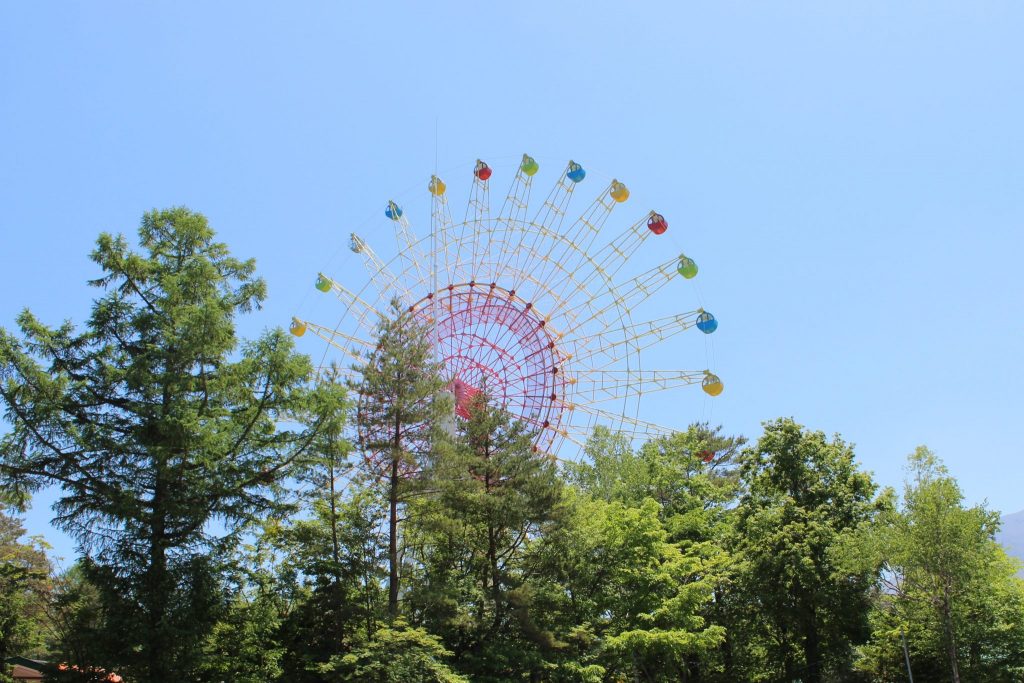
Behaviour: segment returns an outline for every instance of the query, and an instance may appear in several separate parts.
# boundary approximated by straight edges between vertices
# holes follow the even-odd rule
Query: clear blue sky
[[[1020,270],[1024,223],[1024,5],[1019,2],[696,3],[522,2],[490,3],[4,2],[0,8],[0,234],[3,238],[1,326],[27,305],[46,321],[84,320],[92,293],[83,282],[96,273],[86,256],[100,230],[133,233],[144,210],[183,203],[206,214],[237,255],[255,257],[271,288],[267,307],[242,326],[247,334],[285,323],[305,305],[317,269],[349,270],[344,240],[391,196],[420,193],[436,162],[454,189],[475,158],[508,160],[528,150],[549,169],[575,157],[600,174],[627,179],[642,212],[656,205],[672,215],[672,238],[700,260],[702,296],[722,321],[713,355],[728,389],[710,408],[704,399],[653,397],[646,418],[679,426],[707,417],[731,432],[757,437],[760,421],[784,415],[855,442],[860,460],[884,484],[899,485],[905,455],[924,442],[944,458],[969,498],[1008,512],[1024,508],[1020,438],[1024,299]],[[49,528],[45,499],[30,513],[27,524],[71,557],[68,544]],[[662,366],[704,367],[683,345]]]

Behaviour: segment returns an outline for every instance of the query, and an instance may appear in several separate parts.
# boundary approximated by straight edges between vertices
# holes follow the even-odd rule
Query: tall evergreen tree
[[[313,683],[333,679],[323,668],[335,656],[348,652],[375,632],[381,615],[384,555],[380,545],[379,531],[386,507],[380,490],[351,457],[352,445],[348,439],[348,417],[352,410],[338,368],[330,368],[323,378],[330,402],[320,410],[333,416],[312,445],[313,454],[299,478],[303,485],[303,513],[288,522],[265,525],[262,542],[282,555],[277,569],[282,588],[294,597],[279,634],[287,649],[280,661],[284,679],[298,683]]]
[[[279,508],[275,495],[280,482],[303,456],[320,425],[291,428],[289,419],[308,414],[312,370],[308,359],[294,353],[290,337],[277,329],[242,345],[235,333],[235,317],[260,306],[267,291],[251,260],[237,260],[218,242],[204,217],[183,207],[146,213],[139,229],[140,253],[132,250],[123,236],[101,235],[91,256],[103,272],[91,284],[102,291],[82,332],[69,323],[51,329],[25,310],[18,318],[21,337],[0,330],[0,395],[11,430],[0,442],[0,477],[5,485],[24,491],[54,484],[62,488],[55,523],[76,537],[128,614],[123,616],[124,662],[110,662],[120,670],[130,667],[138,680],[160,683],[186,677],[197,646],[215,616],[204,606],[217,602],[213,571],[203,557],[212,543],[210,522],[218,521],[229,533],[252,517]]]
[[[360,447],[377,468],[388,506],[388,616],[392,621],[398,616],[400,591],[400,521],[402,508],[416,489],[413,478],[427,463],[440,431],[444,416],[453,409],[445,394],[439,366],[433,357],[429,326],[414,315],[406,312],[397,300],[392,300],[390,315],[381,318],[376,331],[376,349],[367,360],[356,368],[361,377],[357,386],[359,397],[357,418]]]
[[[458,422],[452,447],[442,450],[423,477],[432,494],[412,507],[418,563],[421,571],[415,593],[416,617],[445,638],[445,642],[456,654],[458,667],[484,682],[531,669],[531,653],[550,645],[551,637],[535,627],[528,592],[524,587],[524,556],[529,543],[558,522],[562,488],[555,463],[533,449],[533,434],[500,407],[491,404],[485,386],[467,405],[468,418]]]

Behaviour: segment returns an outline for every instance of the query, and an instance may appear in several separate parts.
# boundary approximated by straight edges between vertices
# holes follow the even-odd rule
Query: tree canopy
[[[0,328],[0,396],[9,430],[0,437],[0,657],[38,655],[48,681],[251,683],[419,682],[684,683],[903,681],[910,661],[915,680],[998,683],[1024,680],[1024,581],[994,538],[999,516],[982,505],[967,505],[955,478],[925,447],[910,455],[904,491],[879,490],[848,442],[783,418],[766,422],[754,443],[706,423],[645,441],[597,427],[577,456],[540,452],[530,426],[516,420],[483,388],[455,412],[442,362],[431,349],[429,321],[396,301],[377,326],[374,350],[353,368],[314,367],[279,329],[245,341],[236,336],[236,319],[262,305],[267,291],[251,260],[236,260],[199,213],[176,207],[144,215],[135,249],[125,237],[102,234],[91,257],[99,269],[91,315],[82,325],[47,326],[25,310],[14,333]],[[77,539],[80,556],[58,571],[39,539],[26,539],[18,514],[42,487],[58,487],[54,522]]]
[[[253,341],[241,342],[235,334],[235,317],[259,307],[267,294],[264,281],[255,276],[255,262],[236,259],[218,242],[204,217],[183,207],[146,213],[138,230],[140,253],[132,250],[124,236],[101,235],[91,256],[101,272],[90,284],[101,291],[81,332],[69,322],[50,328],[26,310],[18,318],[20,337],[0,329],[0,395],[11,430],[0,441],[0,474],[5,486],[23,494],[50,484],[60,487],[56,523],[77,539],[111,604],[131,616],[116,663],[137,670],[146,680],[163,681],[179,676],[196,650],[197,624],[208,621],[216,607],[215,569],[207,555],[217,540],[210,532],[214,522],[230,534],[258,516],[282,510],[279,483],[305,454],[320,425],[316,420],[295,423],[310,414],[312,369],[308,359],[294,352],[290,338],[278,329]]]

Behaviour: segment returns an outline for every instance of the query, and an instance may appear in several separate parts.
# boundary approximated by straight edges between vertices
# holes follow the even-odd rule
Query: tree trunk
[[[488,545],[487,558],[490,576],[491,588],[491,594],[494,607],[494,621],[493,626],[496,631],[500,625],[502,616],[501,596],[497,552],[496,531],[492,525],[488,525]]]
[[[960,683],[956,642],[951,613],[950,599],[947,592],[943,597],[942,604],[942,615],[944,628],[946,637],[947,651],[951,668],[952,683]]]
[[[969,647],[969,655],[970,677],[977,678],[977,673],[981,667],[981,644],[977,641],[973,641]]]
[[[807,673],[805,683],[821,683],[820,656],[820,640],[813,610],[808,621],[804,641],[804,653]]]
[[[786,683],[790,683],[796,679],[796,667],[794,663],[789,642],[789,634],[784,622],[777,622],[779,633],[779,643],[782,650],[784,675]]]
[[[391,464],[389,495],[389,583],[388,612],[390,620],[394,621],[398,614],[399,578],[397,529],[398,531],[398,501],[399,469],[400,459],[397,453],[392,455]]]
[[[172,647],[167,621],[167,610],[170,587],[169,574],[167,564],[166,514],[164,510],[166,489],[162,468],[158,467],[155,481],[150,524],[149,563],[145,574],[146,636],[143,644],[145,664],[149,683],[161,683],[172,680],[170,665]]]
[[[726,680],[737,680],[734,674],[733,647],[731,636],[733,629],[728,627],[725,632],[725,636],[721,645],[721,649],[723,661],[724,672]],[[714,590],[715,603],[715,610],[717,618],[717,623],[723,623],[723,610],[724,595],[720,586],[716,586]]]
[[[499,627],[502,617],[500,584],[499,579],[497,540],[497,530],[493,524],[489,522],[487,532],[488,536],[487,557],[487,571],[489,575],[491,597],[494,609],[493,628],[496,632]],[[491,495],[491,473],[488,466],[484,476],[484,489],[485,495]],[[486,462],[490,456],[489,448],[484,446],[484,458]],[[486,592],[488,587],[485,579],[484,591]]]
[[[332,539],[332,559],[334,564],[333,573],[337,582],[340,583],[340,552],[337,526],[338,525],[336,505],[335,469],[332,455],[332,460],[329,466],[330,494],[331,531]]]
[[[692,654],[686,657],[683,666],[683,679],[689,683],[701,683],[703,680],[703,673],[700,659],[696,654]]]

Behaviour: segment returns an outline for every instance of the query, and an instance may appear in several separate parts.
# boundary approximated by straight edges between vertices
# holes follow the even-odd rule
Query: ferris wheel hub
[[[473,398],[482,392],[496,403],[512,410],[531,428],[541,430],[539,443],[546,447],[554,440],[555,432],[551,427],[561,424],[564,402],[560,399],[569,385],[559,368],[567,356],[561,352],[544,317],[532,302],[521,301],[513,292],[493,283],[485,292],[475,288],[475,280],[463,283],[452,283],[424,296],[409,309],[430,325],[434,336],[432,340],[449,382],[449,390],[455,395],[455,413],[468,419]]]

